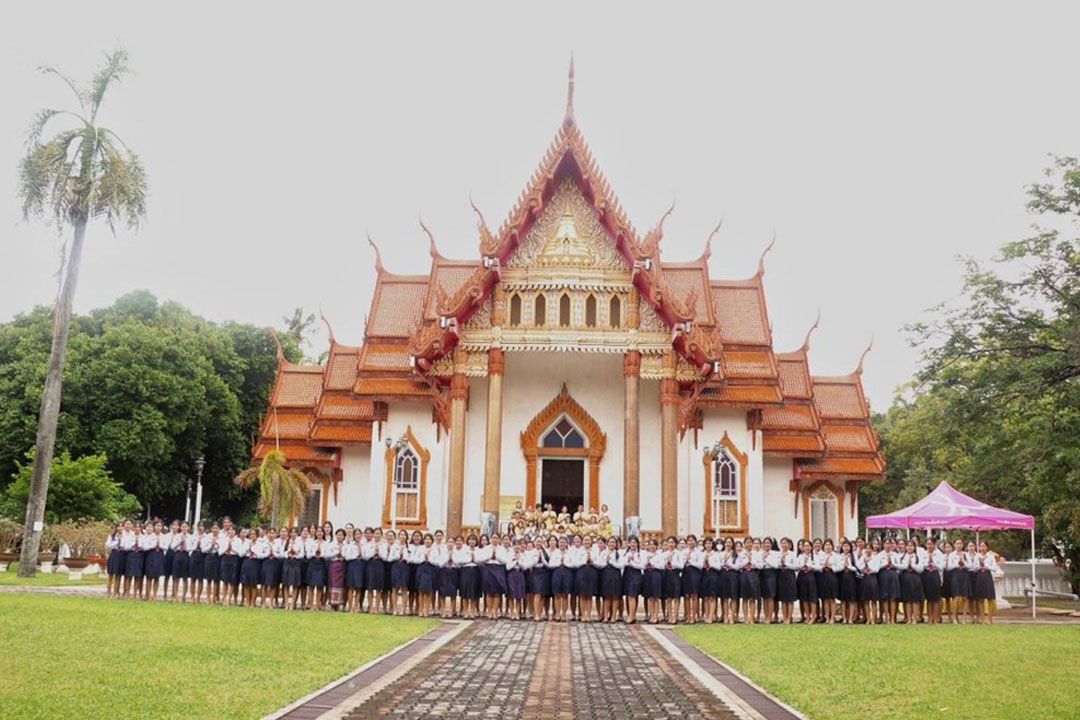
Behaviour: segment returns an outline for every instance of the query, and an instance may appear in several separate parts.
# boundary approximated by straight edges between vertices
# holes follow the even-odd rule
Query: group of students
[[[665,540],[552,534],[542,537],[520,537],[513,534],[445,537],[444,532],[426,533],[365,528],[324,526],[240,529],[227,518],[220,524],[199,524],[193,533],[188,524],[174,521],[166,532],[162,522],[118,524],[107,541],[108,597],[156,599],[184,602],[445,617],[635,623],[641,598],[647,623],[793,623],[797,603],[801,623],[942,623],[943,611],[956,623],[967,622],[969,609],[975,622],[992,621],[997,556],[983,543],[928,539],[817,540],[793,540],[671,537]]]

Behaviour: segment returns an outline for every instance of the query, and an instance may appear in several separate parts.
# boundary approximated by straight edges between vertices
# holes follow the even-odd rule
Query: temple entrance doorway
[[[555,510],[559,511],[563,505],[569,508],[569,513],[574,513],[579,505],[584,505],[585,498],[584,477],[585,459],[568,459],[542,458],[541,481],[541,503],[551,503]]]

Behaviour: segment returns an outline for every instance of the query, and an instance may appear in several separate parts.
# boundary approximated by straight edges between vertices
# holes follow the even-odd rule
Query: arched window
[[[597,326],[597,303],[594,295],[590,294],[586,299],[585,306],[585,326],[592,328]]]
[[[609,323],[611,328],[619,328],[621,324],[621,303],[617,295],[613,295],[610,302],[609,309]]]
[[[546,297],[542,294],[538,294],[535,300],[534,307],[534,326],[541,327],[546,325]]]
[[[393,487],[393,499],[392,506],[395,520],[399,522],[418,521],[420,514],[420,481],[419,477],[420,461],[411,448],[407,447],[399,452],[395,461]]]
[[[541,446],[545,448],[572,448],[579,449],[585,447],[584,437],[564,415],[542,438]]]
[[[740,499],[740,485],[738,475],[738,465],[724,449],[715,459],[713,479],[712,497],[712,512],[713,528],[718,529],[739,527],[740,523],[739,503]]]
[[[562,327],[569,327],[571,323],[571,301],[569,295],[565,293],[560,297],[559,308],[559,325]]]
[[[812,538],[838,538],[838,509],[837,496],[824,485],[820,485],[810,496],[810,529]]]
[[[516,293],[511,296],[509,312],[510,324],[512,326],[518,326],[521,324],[522,306],[521,296]]]

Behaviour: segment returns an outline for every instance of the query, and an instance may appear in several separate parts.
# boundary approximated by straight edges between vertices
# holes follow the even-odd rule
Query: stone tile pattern
[[[346,716],[350,720],[368,720],[378,718],[401,720],[417,720],[431,718],[516,718],[521,714],[544,632],[544,625],[530,622],[475,624],[413,669],[405,676],[378,693]]]
[[[571,720],[575,719],[571,675],[571,628],[565,624],[545,623],[545,628],[533,674],[529,682],[529,686],[520,720]]]
[[[649,636],[639,629],[621,625],[577,624],[570,627],[571,641],[574,718],[578,720],[636,719],[647,720],[669,718],[683,720],[734,720],[737,716],[678,664]]]

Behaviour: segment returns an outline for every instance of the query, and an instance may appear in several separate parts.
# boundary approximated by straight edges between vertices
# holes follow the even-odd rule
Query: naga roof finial
[[[714,238],[720,230],[724,221],[722,216],[718,223],[708,236],[703,254],[703,260],[707,263],[710,258],[712,253],[712,243]]]
[[[420,226],[425,234],[428,236],[429,242],[429,253],[433,259],[441,256],[437,248],[433,234],[425,224],[421,216],[418,213],[418,218]]]
[[[810,338],[814,331],[818,329],[821,317],[821,311],[819,307],[815,321],[809,329],[805,336],[804,341],[800,349],[805,352],[809,350],[809,346]]]
[[[564,119],[564,124],[572,124],[574,117],[574,110],[573,105],[575,80],[574,61],[573,54],[571,51],[570,63],[569,67],[567,96],[566,107]]]
[[[275,345],[277,357],[279,364],[283,364],[286,360],[280,340],[276,332],[272,329],[269,330]]]
[[[765,258],[773,248],[777,238],[775,230],[774,230],[772,238],[770,242],[760,256],[757,272],[757,276],[762,277],[765,272]]]
[[[334,345],[336,342],[335,336],[331,325],[329,320],[325,315],[320,304],[319,311],[319,316],[322,321],[326,326],[328,330],[330,345]]]
[[[869,344],[860,357],[859,362],[854,374],[861,375],[863,371],[863,366],[865,358],[870,352],[873,347],[874,340],[872,334]]]
[[[381,254],[378,247],[373,240],[369,232],[367,235],[367,242],[374,250],[376,258],[376,269],[378,273],[384,272],[384,267],[381,258]]]

